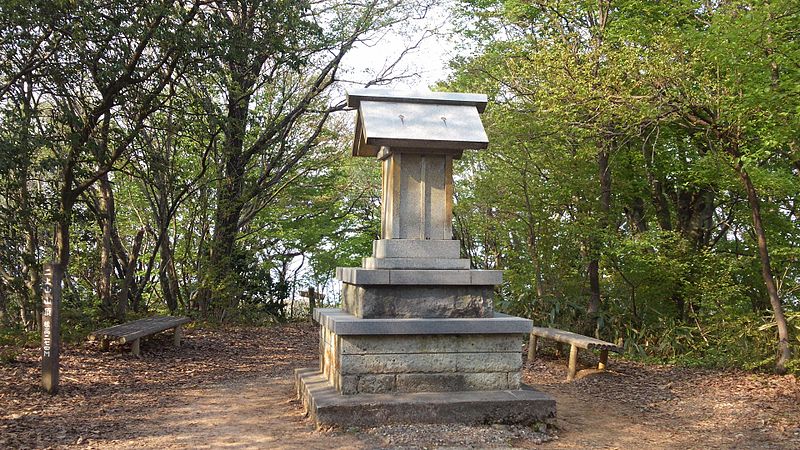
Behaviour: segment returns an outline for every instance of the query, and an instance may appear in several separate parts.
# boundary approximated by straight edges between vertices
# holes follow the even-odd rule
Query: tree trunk
[[[69,264],[70,258],[70,237],[71,215],[75,200],[75,195],[70,188],[73,182],[72,171],[67,167],[63,176],[57,215],[55,223],[54,237],[55,249],[55,262],[65,274]]]
[[[647,223],[645,217],[645,210],[644,201],[641,197],[637,195],[631,201],[630,205],[625,210],[629,226],[634,233],[642,233],[648,231]]]
[[[54,234],[56,263],[51,265],[51,279],[54,283],[67,282],[66,272],[70,258],[70,236],[71,214],[75,199],[74,193],[70,189],[72,182],[72,171],[68,167],[64,174],[64,183],[60,191],[60,199],[55,226]],[[60,372],[60,302],[53,301],[49,318],[42,318],[50,324],[43,324],[43,337],[45,325],[49,325],[49,355],[42,360],[42,385],[48,393],[54,394],[58,392]],[[43,338],[43,352],[45,349],[45,343]],[[60,288],[58,295],[60,299]]]
[[[233,256],[235,248],[235,241],[238,231],[238,224],[242,209],[239,197],[241,193],[241,180],[237,186],[232,186],[226,181],[218,197],[217,210],[215,217],[215,227],[212,239],[212,247],[209,271],[212,275],[211,300],[216,302],[214,306],[224,308],[237,306],[238,297],[235,293],[235,286],[232,278],[235,273]]]
[[[114,214],[113,194],[107,173],[99,180],[98,187],[99,198],[98,201],[98,219],[101,230],[101,237],[98,243],[100,258],[100,263],[98,285],[98,294],[101,300],[101,307],[104,314],[108,317],[113,317],[114,313],[114,303],[112,295],[112,283],[111,279],[112,271],[112,230]]]
[[[135,294],[131,295],[134,288],[134,278],[145,230],[145,228],[141,228],[136,234],[129,258],[126,264],[125,275],[117,300],[117,319],[124,322],[130,297],[135,297]]]
[[[238,306],[238,296],[235,292],[235,286],[233,278],[235,270],[233,258],[235,242],[239,229],[239,224],[244,204],[241,197],[243,193],[246,167],[250,159],[243,153],[243,148],[249,114],[249,105],[250,93],[254,82],[251,74],[239,74],[233,69],[234,74],[227,90],[229,100],[225,128],[225,144],[223,148],[223,156],[222,175],[218,192],[215,219],[215,223],[209,269],[211,286],[205,293],[203,300],[207,309],[209,300],[217,302],[219,307],[227,307],[234,308]]]
[[[599,314],[601,302],[601,295],[599,273],[600,239],[593,238],[589,250],[590,259],[587,270],[590,291],[590,295],[587,313],[588,320],[585,333],[590,335],[599,336]],[[597,157],[599,182],[601,190],[600,195],[600,206],[601,212],[599,226],[602,231],[607,231],[610,222],[611,198],[611,175],[609,163],[609,154],[606,148],[601,148],[598,152]]]
[[[541,259],[538,250],[538,242],[532,226],[529,226],[529,230],[528,245],[530,254],[534,268],[535,284],[535,289],[538,302],[543,299],[545,293]]]
[[[41,297],[40,285],[41,275],[40,268],[36,259],[38,244],[36,233],[36,229],[31,220],[26,225],[25,238],[26,254],[26,258],[24,270],[26,273],[26,295],[28,299],[28,304],[26,308],[28,311],[29,319],[25,326],[29,331],[37,327],[39,322],[39,314],[38,301]]]
[[[599,274],[599,259],[591,259],[588,265],[587,269],[590,291],[590,297],[587,312],[588,321],[584,333],[593,336],[598,334],[599,320],[599,309],[601,301]]]
[[[170,313],[174,313],[178,307],[178,285],[173,260],[174,254],[170,244],[169,236],[165,236],[161,244],[160,251],[159,281],[168,308]]]
[[[746,170],[738,160],[735,165],[738,175],[746,190],[752,217],[754,232],[757,238],[757,243],[761,264],[762,274],[770,300],[777,327],[778,337],[777,357],[775,371],[780,374],[786,373],[786,364],[791,357],[791,350],[789,346],[789,335],[788,326],[772,271],[768,249],[766,235],[763,225],[760,208],[760,201],[753,183]]]
[[[656,213],[656,217],[659,227],[663,231],[672,231],[672,224],[669,206],[664,190],[663,182],[655,175],[653,162],[654,158],[654,154],[652,146],[646,145],[643,148],[643,155],[645,162],[646,173],[650,190],[651,199]]]
[[[24,296],[25,300],[22,306],[21,317],[23,326],[26,330],[31,331],[38,327],[39,321],[38,314],[41,310],[39,306],[40,292],[40,281],[41,275],[37,255],[38,243],[36,226],[31,216],[32,212],[30,208],[30,198],[27,185],[28,173],[27,168],[22,171],[19,181],[19,202],[24,230],[25,249],[23,256],[22,273],[25,279],[25,291]]]

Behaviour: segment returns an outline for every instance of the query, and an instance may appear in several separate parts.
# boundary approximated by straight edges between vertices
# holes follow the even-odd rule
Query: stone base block
[[[456,259],[460,258],[460,241],[450,239],[442,240],[430,239],[426,240],[416,239],[383,239],[373,241],[373,256],[377,258],[439,258]]]
[[[338,334],[329,322],[323,322],[320,331],[320,370],[340,394],[351,395],[365,393],[470,391],[519,389],[522,364],[522,335],[515,333],[461,334],[408,334],[398,335]],[[401,319],[406,321],[413,320],[458,321],[479,319]],[[386,319],[358,319],[361,323]]]
[[[443,270],[468,270],[470,267],[470,259],[430,258],[380,258],[368,257],[362,259],[362,266],[366,269],[420,269]]]
[[[475,425],[497,423],[527,425],[553,421],[556,415],[556,401],[545,394],[525,386],[519,390],[502,390],[455,392],[434,392],[340,395],[319,371],[311,369],[299,369],[295,372],[297,393],[307,413],[318,426],[329,425],[344,427],[352,426],[367,427],[387,424],[410,423],[459,423]]]
[[[426,335],[430,334],[441,335],[466,334],[515,334],[526,335],[530,333],[532,328],[532,320],[507,315],[495,312],[493,317],[481,318],[413,318],[399,319],[395,318],[373,319],[360,319],[337,308],[318,308],[314,310],[314,319],[323,327],[339,335],[391,336],[404,335]]]
[[[452,286],[466,285],[481,286],[494,286],[502,283],[502,270],[477,270],[473,269],[465,270],[413,269],[371,269],[355,267],[336,267],[336,279],[346,283],[357,285],[407,285]]]
[[[409,286],[359,285],[342,283],[342,309],[358,318],[457,318],[470,317],[474,318],[493,317],[493,304],[494,291],[492,286]]]
[[[519,372],[487,372],[465,373],[427,373],[415,372],[411,373],[365,374],[358,374],[342,375],[339,371],[331,373],[324,374],[333,387],[343,395],[369,394],[399,392],[403,393],[420,392],[484,391],[516,389],[521,388]]]

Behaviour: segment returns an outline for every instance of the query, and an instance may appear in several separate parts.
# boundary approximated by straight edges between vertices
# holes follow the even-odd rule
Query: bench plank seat
[[[571,332],[553,328],[533,327],[531,333],[537,336],[577,346],[577,347],[592,350],[604,350],[613,351],[617,353],[622,353],[623,349],[615,344]]]
[[[620,354],[625,351],[622,347],[609,342],[567,331],[553,328],[537,327],[533,327],[530,336],[528,355],[529,361],[535,358],[539,337],[553,340],[558,342],[570,344],[570,353],[567,380],[573,380],[577,372],[577,360],[578,348],[593,350],[600,350],[600,358],[598,366],[598,370],[605,370],[607,363],[609,350]]]
[[[103,348],[107,348],[108,341],[118,341],[121,345],[129,342],[133,343],[132,354],[139,355],[139,342],[141,338],[171,329],[175,329],[175,345],[180,346],[181,331],[182,325],[189,323],[193,320],[186,317],[162,316],[156,316],[137,320],[105,328],[92,332],[88,337],[90,341],[99,340]]]

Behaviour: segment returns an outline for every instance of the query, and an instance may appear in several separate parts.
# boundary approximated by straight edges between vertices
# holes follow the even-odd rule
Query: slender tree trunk
[[[601,301],[599,274],[599,260],[593,257],[589,262],[587,270],[590,292],[590,297],[587,312],[588,321],[585,333],[591,335],[597,334],[599,309]]]
[[[26,283],[26,288],[27,296],[29,301],[28,308],[31,320],[25,325],[28,331],[38,327],[40,310],[38,307],[38,301],[41,297],[40,287],[41,273],[39,265],[36,257],[38,245],[35,226],[32,222],[28,222],[26,226],[25,239],[26,253],[25,272],[27,272]]]
[[[30,196],[28,190],[28,173],[27,168],[20,175],[19,184],[19,201],[24,231],[25,250],[23,256],[22,272],[25,279],[25,291],[24,295],[25,301],[21,309],[21,315],[22,323],[26,330],[31,331],[39,326],[39,314],[40,284],[41,274],[37,256],[38,243],[36,226],[31,216],[32,212],[30,208]]]
[[[22,274],[25,280],[25,287],[23,295],[24,300],[21,309],[21,319],[24,328],[29,331],[39,328],[41,321],[40,289],[41,269],[38,259],[38,245],[37,228],[33,216],[30,199],[30,194],[28,185],[29,177],[30,162],[27,158],[20,168],[18,176],[18,202],[24,237],[24,251],[22,257]],[[32,124],[34,116],[33,98],[34,84],[29,77],[26,77],[24,92],[20,104],[24,112],[24,121],[20,128],[20,134],[32,140]]]
[[[590,245],[589,251],[590,259],[587,270],[590,292],[590,296],[587,310],[588,324],[584,333],[597,336],[599,334],[599,314],[601,302],[601,294],[599,270],[600,247],[599,240],[595,238]],[[610,222],[609,218],[611,207],[611,175],[609,163],[609,153],[605,147],[598,151],[597,158],[600,189],[600,204],[601,214],[599,224],[600,230],[607,231]]]
[[[72,184],[72,171],[68,167],[64,173],[64,184],[61,188],[60,195],[60,202],[54,231],[55,251],[55,263],[51,265],[51,279],[55,284],[68,283],[69,279],[65,276],[70,258],[70,236],[71,214],[75,199],[74,193],[69,189]],[[48,393],[53,394],[58,393],[60,370],[60,345],[61,341],[60,328],[60,303],[53,298],[52,308],[49,320],[50,336],[50,356],[43,359],[42,372],[42,385]],[[44,307],[44,296],[41,301]],[[60,288],[57,288],[59,293],[60,299]],[[47,324],[43,324],[43,330]]]
[[[160,256],[159,279],[162,291],[170,313],[174,313],[178,307],[178,287],[174,269],[173,256],[173,251],[171,247],[169,238],[165,236],[160,248]]]
[[[637,195],[631,201],[629,206],[625,208],[628,223],[633,233],[642,233],[648,231],[647,223],[645,217],[645,210],[644,201],[641,197]]]
[[[541,302],[544,296],[544,285],[542,271],[542,264],[540,254],[538,250],[539,246],[538,234],[536,228],[536,222],[533,211],[534,209],[528,187],[528,177],[523,173],[522,184],[524,195],[527,218],[528,237],[527,242],[529,254],[534,268],[536,298],[538,302]]]
[[[101,237],[98,243],[100,256],[100,267],[98,283],[98,294],[101,300],[101,307],[105,316],[112,317],[114,314],[114,302],[112,294],[112,282],[111,278],[113,266],[112,265],[112,229],[114,218],[113,192],[107,174],[99,180],[98,187],[99,198],[98,203],[99,224],[101,229]]]
[[[75,200],[75,194],[70,190],[74,179],[71,168],[67,167],[64,171],[62,179],[62,185],[60,193],[58,209],[54,232],[55,256],[55,261],[61,271],[67,270],[70,259],[70,237],[71,215]]]
[[[763,226],[758,195],[751,178],[741,163],[737,162],[735,166],[740,179],[746,190],[752,218],[754,231],[757,238],[757,243],[761,264],[762,274],[769,297],[777,327],[778,337],[777,357],[775,371],[780,374],[786,373],[786,364],[791,357],[791,350],[789,344],[789,332],[787,323],[772,271],[765,230]]]
[[[131,297],[136,297],[134,292],[135,288],[134,278],[142,244],[143,239],[145,232],[145,228],[140,228],[135,237],[128,261],[126,262],[125,275],[117,300],[117,317],[120,321],[124,321],[127,311],[128,304]]]
[[[643,150],[643,156],[645,164],[646,175],[650,189],[651,200],[656,213],[656,219],[660,229],[664,231],[672,231],[672,223],[669,205],[664,189],[664,184],[659,177],[656,176],[654,166],[654,153],[653,146],[649,145],[644,145]]]
[[[541,265],[541,261],[538,249],[538,242],[532,226],[529,226],[528,246],[534,268],[535,283],[536,287],[535,288],[537,300],[541,301],[543,299],[545,291]]]

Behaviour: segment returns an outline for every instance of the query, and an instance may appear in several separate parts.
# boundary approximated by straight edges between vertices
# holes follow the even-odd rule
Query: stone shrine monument
[[[362,267],[338,268],[336,276],[342,283],[342,309],[315,309],[313,318],[320,323],[320,368],[296,370],[298,395],[310,416],[320,425],[369,426],[390,423],[504,423],[529,424],[555,418],[555,400],[521,383],[523,337],[531,331],[532,321],[493,312],[494,287],[502,282],[502,271],[470,269],[470,260],[460,258],[460,242],[452,237],[453,160],[460,158],[465,149],[485,149],[489,142],[479,117],[487,105],[487,96],[476,94],[425,92],[407,93],[365,88],[348,94],[348,105],[358,108],[353,156],[377,158],[382,167],[381,237],[373,243],[373,256],[364,258]]]

